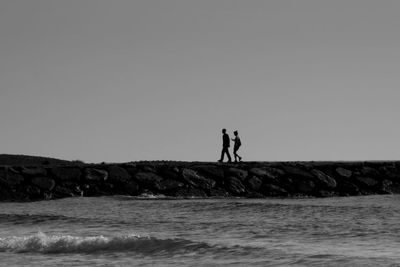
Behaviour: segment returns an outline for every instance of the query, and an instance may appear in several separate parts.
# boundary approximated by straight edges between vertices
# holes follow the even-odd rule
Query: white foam
[[[149,239],[147,238],[142,238],[134,234],[130,234],[122,236],[113,237],[97,236],[90,236],[86,237],[66,235],[47,235],[41,232],[34,235],[17,237],[19,236],[0,238],[0,251],[21,252],[31,252],[54,253],[70,253],[79,252],[86,253],[105,250],[122,250],[132,246],[137,240]]]

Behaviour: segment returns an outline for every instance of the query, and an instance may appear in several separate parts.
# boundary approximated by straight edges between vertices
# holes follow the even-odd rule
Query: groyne
[[[132,196],[155,195],[180,198],[237,197],[257,198],[272,197],[316,197],[349,196],[375,194],[395,194],[400,193],[400,162],[396,161],[356,162],[259,162],[227,163],[192,162],[136,162],[116,164],[94,164],[58,165],[48,166],[44,165],[28,166],[0,166],[0,201],[29,201],[60,198],[76,196],[89,196],[127,195]]]

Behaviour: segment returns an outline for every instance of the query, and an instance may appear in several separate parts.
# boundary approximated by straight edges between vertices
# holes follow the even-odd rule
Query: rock
[[[255,176],[254,176],[252,177],[248,180],[248,182],[249,188],[255,191],[259,191],[260,188],[262,184],[262,180],[259,178]]]
[[[319,197],[331,197],[335,196],[335,193],[331,191],[328,191],[322,190],[318,192],[317,195]]]
[[[379,183],[377,181],[371,178],[367,177],[357,177],[356,180],[364,187],[370,188],[375,186]]]
[[[352,171],[345,169],[341,167],[337,167],[339,168],[336,168],[336,173],[343,177],[348,178],[350,178],[352,175]]]
[[[178,168],[177,167],[165,166],[164,166],[159,169],[160,176],[161,175],[163,177],[174,180],[180,180],[180,172]]]
[[[14,173],[15,172],[0,171],[0,183],[2,183],[12,188],[13,188],[23,183],[24,181],[24,179],[22,175]]]
[[[127,171],[123,168],[116,166],[109,166],[108,169],[108,180],[109,178],[110,182],[127,183],[131,180],[131,177]]]
[[[300,193],[306,193],[306,194],[310,193],[314,190],[315,186],[315,185],[312,181],[308,180],[297,180],[295,183],[297,188]]]
[[[262,186],[262,191],[263,195],[268,196],[285,196],[289,193],[286,190],[276,185],[270,184],[266,184]]]
[[[124,188],[125,193],[129,194],[127,195],[135,196],[139,195],[139,186],[135,181],[131,181],[125,185]]]
[[[164,179],[162,182],[161,180],[160,187],[163,188],[159,190],[164,191],[168,191],[175,190],[179,188],[181,188],[185,185],[183,183],[170,179]]]
[[[381,177],[380,173],[376,169],[369,167],[363,167],[360,172],[362,175],[362,176],[366,177],[375,178]]]
[[[384,180],[382,183],[381,189],[383,193],[390,194],[400,194],[400,186],[399,184],[395,184],[391,181],[389,180]]]
[[[338,185],[337,184],[336,180],[331,177],[323,172],[315,169],[311,171],[317,179],[319,183],[320,183],[324,186],[330,188],[334,188]]]
[[[23,167],[21,171],[22,173],[23,174],[29,176],[42,176],[42,177],[47,175],[47,173],[46,169],[40,167],[36,167],[30,168]]]
[[[338,191],[339,194],[343,196],[352,195],[358,195],[360,191],[358,187],[355,185],[349,182],[345,182],[345,181],[340,183],[340,188],[339,186],[337,187]]]
[[[123,164],[121,167],[125,169],[132,178],[138,171],[138,169],[137,164],[133,163],[126,163],[128,164]]]
[[[154,173],[150,172],[140,172],[135,175],[136,179],[142,184],[146,187],[149,187],[150,189],[154,189],[158,191],[166,191],[173,190],[178,188],[183,187],[183,183],[170,179],[165,179]]]
[[[203,198],[207,197],[206,193],[200,189],[196,188],[182,188],[178,190],[174,193],[175,198],[176,197],[191,198],[195,197],[199,198]]]
[[[195,186],[193,187],[198,187],[204,189],[210,189],[214,187],[216,183],[214,180],[206,178],[200,175],[200,174],[193,170],[185,168],[182,173],[184,180],[188,182],[189,184]]]
[[[238,179],[243,182],[247,178],[248,174],[248,172],[244,170],[235,168],[229,168],[227,171],[227,176],[239,178]]]
[[[384,176],[392,180],[393,181],[400,181],[400,172],[396,167],[392,166],[386,166],[381,168],[382,171]]]
[[[103,181],[107,180],[108,176],[108,172],[104,170],[89,168],[87,169],[85,169],[85,180],[88,181]]]
[[[8,200],[12,199],[11,193],[9,189],[4,186],[0,184],[0,200]]]
[[[81,170],[79,168],[69,167],[57,167],[52,169],[52,172],[57,179],[57,180],[66,181],[80,181],[81,174]]]
[[[190,168],[204,175],[208,178],[210,178],[216,180],[223,180],[224,178],[224,174],[223,169],[220,168],[215,166],[209,165],[195,165],[197,166],[193,166]]]
[[[46,177],[34,177],[32,180],[32,184],[33,184],[37,186],[41,189],[43,190],[50,191],[54,188],[56,184],[54,180],[50,178]]]
[[[299,167],[291,166],[283,166],[283,170],[287,175],[296,179],[298,178],[302,178],[313,179],[314,177],[311,173],[311,172],[304,170]]]
[[[210,196],[213,197],[228,197],[231,195],[228,192],[223,189],[219,188],[214,188],[210,190]]]
[[[238,196],[243,195],[245,192],[245,187],[239,179],[235,177],[228,177],[228,189],[233,195]]]
[[[137,172],[135,176],[136,180],[138,181],[146,187],[148,187],[159,190],[159,191],[164,189],[164,186],[161,185],[163,178],[156,174],[152,172]]]
[[[391,194],[392,192],[391,187],[392,189],[393,183],[393,182],[389,180],[386,179],[382,182],[381,189],[383,193]]]
[[[42,197],[41,190],[37,187],[29,185],[23,186],[21,189],[28,198],[32,200],[41,199]]]
[[[56,185],[53,190],[53,194],[57,197],[61,198],[62,197],[68,197],[79,196],[81,195],[81,191],[79,187],[76,185],[69,183],[65,184],[62,185],[64,186]]]

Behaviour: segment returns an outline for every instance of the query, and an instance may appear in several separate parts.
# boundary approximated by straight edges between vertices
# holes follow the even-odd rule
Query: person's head
[[[226,133],[226,129],[222,129],[222,133],[225,134]]]
[[[237,136],[238,135],[238,131],[234,131],[234,135]]]

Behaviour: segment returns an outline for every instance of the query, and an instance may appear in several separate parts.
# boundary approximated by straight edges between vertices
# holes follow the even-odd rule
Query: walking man
[[[238,134],[238,131],[234,131],[235,138],[231,140],[234,141],[234,147],[233,152],[235,160],[236,163],[238,158],[239,160],[240,162],[242,158],[243,157],[241,157],[237,154],[237,150],[238,152],[240,145],[241,147],[241,142],[240,138]]]
[[[226,129],[222,129],[222,131],[223,137],[222,135],[223,142],[223,146],[221,154],[221,156],[220,160],[217,161],[219,162],[223,162],[224,158],[224,155],[227,154],[228,160],[228,162],[231,162],[231,157],[229,153],[230,141],[229,135],[226,133]]]

